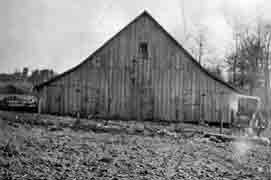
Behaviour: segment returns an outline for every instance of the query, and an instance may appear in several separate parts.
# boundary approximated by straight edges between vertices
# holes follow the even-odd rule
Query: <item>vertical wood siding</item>
[[[178,121],[195,122],[206,121],[215,122],[222,118],[225,123],[229,121],[229,98],[234,92],[223,84],[215,80],[204,72],[192,61],[188,57],[179,46],[162,31],[158,25],[147,16],[143,16],[128,26],[86,61],[77,69],[61,77],[40,89],[40,94],[42,101],[41,106],[41,110],[46,113],[65,114],[74,114],[79,111],[83,116],[92,115],[97,115],[105,117],[115,117],[127,119],[153,119],[169,121]],[[138,55],[139,47],[140,42],[146,42],[148,45],[148,59],[144,59]]]

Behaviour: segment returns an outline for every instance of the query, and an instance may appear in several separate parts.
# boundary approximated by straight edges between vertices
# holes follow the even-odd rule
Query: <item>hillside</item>
[[[14,81],[4,82],[0,81],[0,94],[27,94],[31,93],[31,90],[33,86],[30,82],[18,81]]]

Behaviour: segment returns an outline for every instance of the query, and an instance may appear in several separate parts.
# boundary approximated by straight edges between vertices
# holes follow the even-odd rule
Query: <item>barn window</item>
[[[78,88],[74,91],[76,91],[76,93],[80,93],[80,89]]]
[[[101,58],[99,57],[94,57],[92,61],[92,63],[94,66],[95,67],[100,67],[101,63]]]
[[[143,58],[144,59],[148,59],[148,44],[145,42],[141,42],[139,45],[139,57]]]

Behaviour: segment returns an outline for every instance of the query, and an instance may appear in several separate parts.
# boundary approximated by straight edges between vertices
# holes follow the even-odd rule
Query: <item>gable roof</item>
[[[90,59],[99,51],[104,47],[117,36],[122,32],[128,28],[128,27],[139,19],[143,16],[147,16],[148,17],[165,33],[178,47],[182,49],[182,50],[197,67],[200,68],[201,71],[205,73],[213,79],[217,81],[226,86],[232,90],[238,93],[241,93],[238,89],[232,86],[228,83],[223,80],[212,74],[207,70],[201,66],[189,52],[171,35],[145,10],[142,13],[129,23],[117,33],[96,50],[84,60],[79,64],[72,68],[38,85],[35,86],[34,89],[39,89],[46,85],[47,85],[56,80],[74,71],[84,64]]]

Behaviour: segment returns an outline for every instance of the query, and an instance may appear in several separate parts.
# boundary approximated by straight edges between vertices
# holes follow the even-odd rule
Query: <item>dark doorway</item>
[[[148,44],[145,42],[141,42],[139,45],[139,57],[144,59],[148,59]]]

